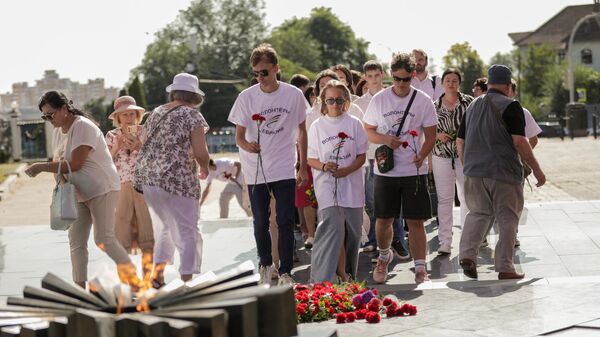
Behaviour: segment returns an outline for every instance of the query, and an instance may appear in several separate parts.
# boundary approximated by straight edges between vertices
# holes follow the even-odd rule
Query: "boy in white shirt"
[[[259,258],[260,283],[268,283],[271,277],[272,253],[271,240],[269,232],[269,207],[271,195],[276,199],[276,220],[278,227],[278,249],[280,258],[279,275],[279,283],[290,284],[294,282],[290,274],[293,266],[294,236],[293,230],[295,209],[294,204],[296,183],[301,186],[306,179],[306,150],[307,146],[305,121],[308,104],[303,94],[298,88],[277,80],[279,69],[277,53],[269,44],[263,44],[253,50],[250,59],[252,70],[259,83],[239,93],[227,120],[236,125],[236,143],[240,150],[240,159],[244,176],[248,186],[253,217],[254,232]],[[299,149],[299,169],[297,177],[295,172],[296,156],[296,141]]]
[[[394,55],[391,64],[391,74],[394,81],[393,86],[381,91],[372,98],[364,117],[364,126],[370,142],[377,144],[384,144],[393,150],[393,169],[382,173],[378,164],[375,168],[375,204],[374,211],[376,219],[377,239],[379,250],[379,258],[373,273],[374,282],[386,283],[389,264],[393,258],[390,248],[392,240],[392,221],[399,216],[401,210],[409,228],[409,239],[411,254],[415,262],[415,280],[417,284],[429,280],[426,269],[426,236],[423,222],[431,217],[431,207],[427,184],[428,165],[427,158],[434,145],[436,135],[437,117],[433,103],[427,95],[411,86],[411,81],[415,68],[415,60],[410,54],[401,53]],[[398,130],[402,131],[396,136]]]
[[[245,184],[241,171],[241,166],[240,162],[225,158],[215,159],[209,159],[209,173],[206,186],[203,191],[200,201],[201,206],[207,198],[211,185],[214,179],[227,183],[222,192],[219,198],[220,214],[220,218],[228,218],[229,214],[229,203],[234,195],[241,208],[245,211],[247,216],[251,216],[249,209],[244,202],[243,193],[247,190]]]

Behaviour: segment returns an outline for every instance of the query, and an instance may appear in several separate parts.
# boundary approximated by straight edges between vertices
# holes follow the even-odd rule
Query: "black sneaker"
[[[395,240],[394,242],[393,240],[391,245],[394,252],[397,257],[403,260],[408,259],[410,256],[409,252],[405,249],[399,240]]]

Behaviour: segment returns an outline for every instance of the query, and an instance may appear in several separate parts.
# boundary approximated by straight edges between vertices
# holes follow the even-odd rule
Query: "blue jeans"
[[[365,171],[365,210],[370,220],[370,229],[368,235],[368,241],[365,245],[370,245],[377,246],[375,225],[376,221],[373,210],[374,210],[374,159],[368,159],[369,164]],[[393,241],[399,241],[406,250],[407,248],[405,237],[404,225],[401,214],[400,217],[394,219],[393,226]]]
[[[272,193],[276,201],[276,221],[279,229],[278,238],[278,249],[280,260],[279,274],[290,273],[293,267],[294,235],[293,231],[295,207],[294,203],[295,197],[295,187],[296,183],[295,179],[288,179],[264,184],[248,185],[248,189],[251,207],[253,215],[254,235],[257,246],[260,266],[270,266],[272,263],[272,252],[271,239],[269,229],[270,207],[270,199],[269,188]]]

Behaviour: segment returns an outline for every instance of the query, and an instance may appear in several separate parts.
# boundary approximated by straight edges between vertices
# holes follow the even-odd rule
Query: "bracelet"
[[[326,164],[324,163],[322,167],[322,171],[326,172],[325,171],[325,168]]]

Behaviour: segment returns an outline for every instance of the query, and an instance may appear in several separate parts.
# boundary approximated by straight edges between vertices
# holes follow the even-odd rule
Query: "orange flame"
[[[139,312],[150,312],[150,307],[148,303],[148,299],[147,297],[143,297],[139,300],[141,301],[136,306],[136,310]]]

